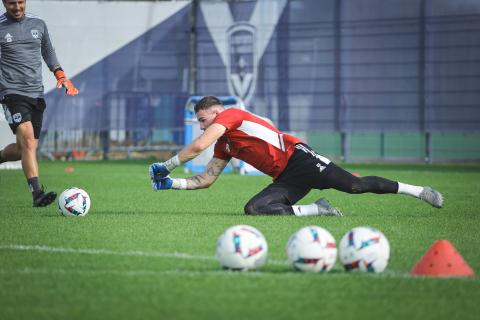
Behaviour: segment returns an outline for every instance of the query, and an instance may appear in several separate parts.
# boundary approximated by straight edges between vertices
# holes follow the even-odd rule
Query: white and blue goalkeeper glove
[[[149,173],[151,178],[153,190],[157,191],[161,190],[170,189],[187,189],[187,179],[171,179],[169,176],[170,172],[177,166],[180,164],[178,154],[176,156],[166,161],[161,163],[159,162],[151,164],[149,168]]]
[[[152,180],[153,181],[163,178],[167,177],[170,173],[170,172],[164,163],[157,162],[150,165],[149,170],[150,176]]]
[[[167,177],[159,178],[153,178],[152,181],[152,187],[154,191],[164,190],[171,189],[172,187],[173,181],[168,175]]]

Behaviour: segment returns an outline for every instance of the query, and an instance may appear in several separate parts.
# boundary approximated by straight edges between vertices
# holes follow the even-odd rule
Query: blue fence
[[[425,135],[427,150],[431,133],[478,133],[480,128],[480,2],[469,0],[364,0],[267,0],[263,1],[193,1],[168,19],[75,77],[73,81],[89,93],[68,101],[59,91],[46,95],[49,108],[45,118],[45,132],[75,129],[95,132],[116,130],[134,132],[135,140],[151,146],[162,143],[182,144],[183,106],[189,95],[238,95],[245,101],[249,110],[272,119],[283,131],[339,133],[341,137],[357,132],[417,132]],[[76,116],[72,119],[70,110],[75,110]]]

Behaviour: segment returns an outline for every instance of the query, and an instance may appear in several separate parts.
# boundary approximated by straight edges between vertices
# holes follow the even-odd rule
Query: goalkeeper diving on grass
[[[273,178],[273,182],[248,201],[244,208],[245,213],[249,215],[287,215],[304,216],[319,215],[339,217],[343,214],[323,197],[310,205],[295,205],[298,201],[308,194],[311,189],[333,189],[352,194],[370,193],[383,194],[406,194],[420,199],[437,208],[442,208],[443,199],[442,194],[428,186],[416,186],[375,176],[357,177],[341,168],[325,157],[319,154],[298,138],[281,132],[270,123],[260,117],[249,112],[233,108],[225,109],[221,101],[213,96],[206,96],[195,105],[194,110],[203,133],[171,159],[161,163],[153,163],[149,169],[153,189],[156,191],[169,189],[190,190],[210,187],[222,172],[232,157],[242,160]],[[176,167],[193,159],[215,142],[214,154],[203,173],[184,179],[172,178],[168,175]]]

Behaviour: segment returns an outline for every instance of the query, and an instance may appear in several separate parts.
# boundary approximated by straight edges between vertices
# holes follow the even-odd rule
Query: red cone
[[[437,240],[417,263],[410,272],[411,275],[446,277],[452,277],[456,276],[460,277],[465,276],[473,276],[474,272],[469,265],[468,265],[449,240]]]

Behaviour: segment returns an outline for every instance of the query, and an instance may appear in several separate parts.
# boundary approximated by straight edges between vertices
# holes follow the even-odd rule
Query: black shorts
[[[305,144],[298,144],[294,146],[296,149],[288,162],[287,166],[277,179],[276,178],[275,183],[283,183],[297,186],[301,188],[312,189],[327,189],[332,187],[330,179],[327,179],[331,172],[340,169],[327,158],[318,154],[307,145]]]
[[[18,126],[22,123],[30,121],[32,124],[35,138],[39,139],[42,126],[43,117],[43,113],[46,107],[45,99],[41,98],[33,98],[16,94],[7,94],[1,102],[4,106],[5,117],[14,135]]]
[[[277,214],[293,213],[292,205],[296,203],[313,189],[325,189],[333,187],[335,173],[343,170],[324,157],[319,155],[306,144],[296,144],[294,152],[290,158],[285,169],[277,178],[274,182],[261,191],[250,200],[245,207],[245,212],[259,212]]]

